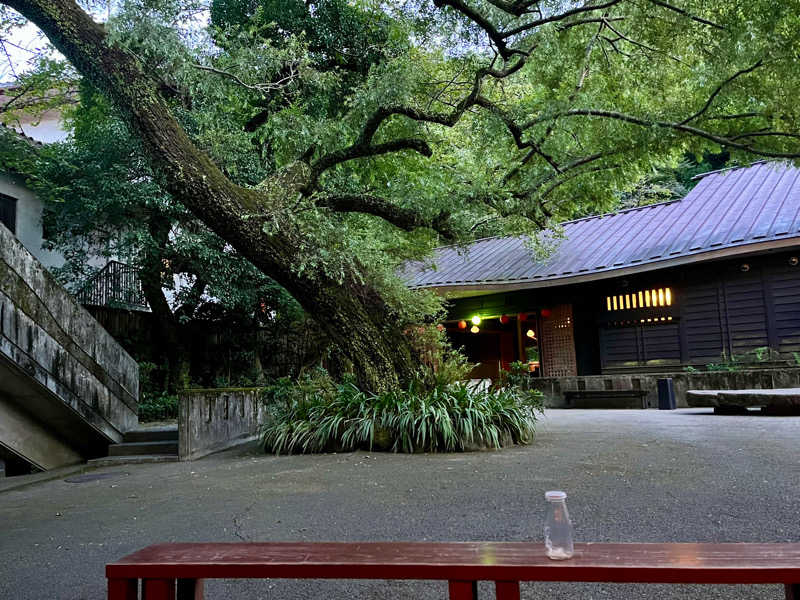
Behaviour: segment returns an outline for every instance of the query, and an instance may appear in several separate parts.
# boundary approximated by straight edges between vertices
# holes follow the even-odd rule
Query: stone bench
[[[764,407],[766,413],[781,414],[800,414],[800,388],[786,388],[782,389],[717,390],[688,390],[686,394],[687,402],[690,407],[714,407],[716,413],[733,414],[746,412],[748,407]]]
[[[567,408],[602,408],[625,409],[637,409],[646,408],[647,390],[627,389],[629,390],[567,390],[563,392]]]
[[[106,566],[109,600],[137,600],[141,580],[142,600],[202,600],[203,580],[211,578],[425,580],[446,581],[450,600],[477,600],[477,581],[494,581],[497,600],[520,600],[520,581],[692,584],[778,584],[784,587],[786,600],[800,600],[800,543],[753,544],[665,543],[624,544],[592,543],[575,544],[575,557],[562,561],[553,561],[546,557],[543,543],[511,542],[478,542],[432,543],[399,542],[313,543],[282,542],[278,543],[175,543],[150,546]],[[394,596],[387,588],[386,597]]]

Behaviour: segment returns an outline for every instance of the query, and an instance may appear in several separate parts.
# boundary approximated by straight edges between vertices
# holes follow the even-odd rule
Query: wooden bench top
[[[543,543],[489,542],[426,543],[400,542],[339,543],[329,542],[300,543],[279,542],[275,543],[180,543],[152,545],[106,566],[106,574],[109,579],[148,578],[296,578],[469,580],[618,582],[629,583],[713,583],[717,584],[800,583],[800,543],[773,544],[749,543],[715,544],[693,543],[624,544],[590,543],[575,544],[575,557],[566,561],[552,561],[545,556]]]

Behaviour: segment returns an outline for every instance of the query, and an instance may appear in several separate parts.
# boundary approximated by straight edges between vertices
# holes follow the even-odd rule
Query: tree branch
[[[427,157],[432,156],[432,150],[425,140],[417,138],[405,138],[384,143],[372,145],[358,142],[348,147],[329,153],[311,164],[311,176],[309,184],[304,188],[303,193],[308,194],[314,190],[322,174],[327,170],[339,164],[352,160],[406,150],[412,150]]]
[[[623,0],[610,0],[604,3],[595,5],[587,4],[571,10],[524,24],[501,34],[504,40],[521,33],[542,25],[563,20],[574,15],[605,9],[620,3]]]
[[[701,116],[706,112],[713,102],[716,97],[723,89],[727,85],[739,77],[753,71],[763,65],[763,60],[756,61],[756,63],[749,67],[738,71],[719,84],[709,97],[703,107],[697,112],[679,123],[681,125],[687,124]]]
[[[651,3],[675,12],[696,22],[721,30],[725,29],[723,26],[692,14],[685,10],[667,3],[660,0],[649,0]]]
[[[434,229],[447,239],[451,240],[456,238],[456,232],[450,228],[448,220],[450,214],[442,212],[432,220],[423,218],[419,212],[411,209],[400,207],[383,198],[369,194],[344,194],[342,195],[327,196],[317,201],[317,205],[328,208],[336,212],[345,213],[355,212],[377,216],[403,230],[410,231],[420,227],[428,227]]]
[[[614,111],[591,109],[574,109],[543,117],[536,118],[521,126],[524,130],[538,123],[565,117],[585,116],[605,118],[626,122],[640,126],[649,127],[660,127],[685,133],[712,141],[719,144],[761,156],[773,158],[800,158],[800,152],[785,153],[759,149],[749,145],[738,143],[733,138],[711,132],[678,122],[674,122],[646,119]]]

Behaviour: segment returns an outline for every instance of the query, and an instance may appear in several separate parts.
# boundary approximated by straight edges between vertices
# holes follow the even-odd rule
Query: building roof
[[[432,261],[412,265],[404,273],[409,286],[415,288],[437,288],[443,292],[459,293],[533,288],[577,283],[747,253],[800,245],[800,169],[782,162],[761,162],[749,166],[707,173],[683,199],[562,223],[564,238],[545,260],[535,260],[525,237],[497,237],[478,240],[466,246],[437,247]]]

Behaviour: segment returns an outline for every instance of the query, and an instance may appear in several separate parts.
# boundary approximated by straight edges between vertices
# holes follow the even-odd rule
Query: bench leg
[[[138,600],[138,579],[124,579],[108,578],[108,600]]]
[[[520,600],[520,591],[519,582],[515,581],[495,581],[496,593],[496,600]]]
[[[786,600],[800,600],[800,584],[785,584],[785,596]]]
[[[449,600],[477,600],[478,596],[477,591],[477,581],[464,581],[457,580],[453,581],[449,581]]]
[[[203,600],[204,592],[204,580],[200,579],[177,579],[177,600]]]
[[[143,600],[175,600],[176,583],[175,579],[143,579]]]

